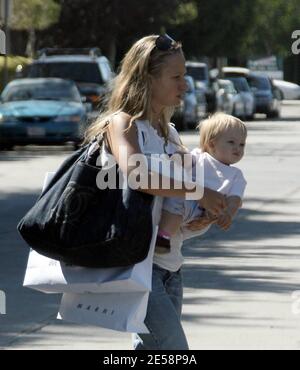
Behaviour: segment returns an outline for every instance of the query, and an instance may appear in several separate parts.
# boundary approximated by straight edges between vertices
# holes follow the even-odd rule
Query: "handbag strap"
[[[106,121],[105,125],[103,127],[103,131],[97,135],[93,138],[89,145],[89,150],[86,152],[88,153],[85,159],[85,162],[89,164],[89,165],[96,166],[97,160],[101,152],[104,142],[107,137],[105,132],[103,132],[105,128],[109,125],[110,121]],[[90,149],[94,144],[94,148],[90,153]]]

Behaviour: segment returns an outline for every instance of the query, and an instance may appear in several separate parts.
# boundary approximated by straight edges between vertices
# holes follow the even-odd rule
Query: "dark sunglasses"
[[[166,34],[164,35],[160,35],[156,40],[155,44],[158,50],[159,49],[161,51],[167,51],[171,49],[175,49],[178,45],[179,44],[168,35]]]

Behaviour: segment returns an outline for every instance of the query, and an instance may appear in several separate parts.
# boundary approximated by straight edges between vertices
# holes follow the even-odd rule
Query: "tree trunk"
[[[116,57],[117,49],[116,42],[116,38],[112,36],[112,37],[109,38],[110,42],[109,40],[108,58],[109,59],[113,69],[115,69]]]
[[[35,31],[32,27],[29,31],[28,35],[28,39],[26,49],[26,55],[31,58],[34,58],[35,51],[35,47],[36,37]]]

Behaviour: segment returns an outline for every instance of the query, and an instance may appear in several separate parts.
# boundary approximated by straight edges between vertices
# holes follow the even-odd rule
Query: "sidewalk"
[[[231,230],[227,234],[213,228],[204,238],[191,240],[185,244],[184,251],[186,262],[183,269],[185,290],[184,297],[183,323],[191,349],[300,349],[300,316],[292,312],[293,304],[292,293],[300,289],[300,245],[299,241],[300,229],[300,148],[299,144],[300,122],[292,120],[284,122],[250,122],[249,141],[246,157],[241,166],[248,180],[248,187],[243,209]],[[9,316],[0,316],[0,348],[11,349],[75,349],[122,350],[131,349],[131,335],[90,327],[83,327],[62,322],[55,320],[58,297],[45,295],[20,288],[15,288],[15,300],[22,303],[22,307],[10,304]],[[182,137],[186,146],[195,146],[198,141],[197,136],[185,133]],[[12,285],[16,285],[24,271],[11,271]],[[11,246],[17,244],[19,240],[12,240],[10,245],[4,245],[9,255]],[[0,282],[5,277],[0,271]],[[18,258],[24,258],[20,256],[15,259],[18,267]],[[27,319],[22,322],[22,316]]]

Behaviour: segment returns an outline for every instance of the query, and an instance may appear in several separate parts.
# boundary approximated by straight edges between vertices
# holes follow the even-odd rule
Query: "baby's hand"
[[[233,220],[233,216],[226,212],[222,214],[218,217],[217,224],[218,226],[225,231],[226,231],[231,227]]]

